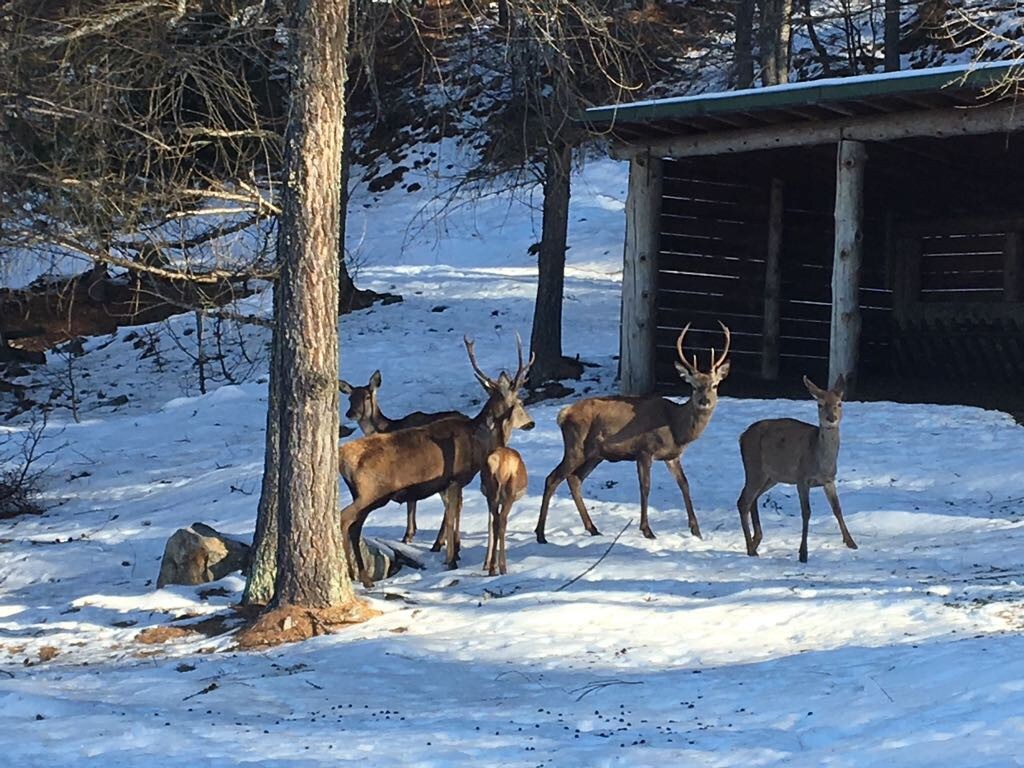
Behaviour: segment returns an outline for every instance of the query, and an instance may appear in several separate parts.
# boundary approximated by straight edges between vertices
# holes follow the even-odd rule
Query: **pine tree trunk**
[[[338,522],[337,459],[338,413],[338,245],[347,35],[347,2],[343,0],[296,0],[290,41],[292,70],[290,117],[286,133],[285,168],[278,242],[281,361],[281,390],[278,565],[273,606],[325,609],[350,603],[354,596],[344,563]]]
[[[545,161],[544,195],[542,221],[542,236],[538,258],[538,287],[533,320],[531,349],[536,358],[529,374],[530,381],[535,384],[568,376],[562,356],[562,311],[570,190],[572,146],[559,138],[549,146]]]
[[[735,45],[734,56],[735,78],[735,88],[742,89],[753,87],[754,82],[753,33],[753,22],[755,10],[755,0],[736,0],[735,7]]]
[[[901,30],[900,21],[900,0],[885,0],[884,35],[884,51],[885,71],[898,71],[900,67],[900,34]]]
[[[348,186],[350,181],[351,153],[351,136],[346,125],[343,140],[341,171],[339,213],[338,257],[339,271],[339,313],[344,314],[352,310],[357,291],[347,266],[346,237],[348,200],[349,200]]]
[[[762,0],[761,49],[762,83],[766,86],[788,83],[791,42],[792,0]]]
[[[278,499],[280,448],[280,432],[281,362],[279,321],[279,305],[276,288],[274,288],[274,325],[272,335],[265,442],[264,469],[255,532],[252,544],[252,555],[246,585],[241,602],[245,605],[268,605],[274,596],[274,585],[276,578],[279,528],[278,523]]]

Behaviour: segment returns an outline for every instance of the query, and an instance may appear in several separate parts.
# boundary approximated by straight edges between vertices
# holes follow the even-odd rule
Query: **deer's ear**
[[[382,382],[382,376],[380,370],[375,370],[371,376],[369,380],[369,387],[372,389],[376,389],[380,387]]]
[[[845,378],[843,374],[839,374],[831,391],[840,398],[844,395],[845,389]]]
[[[689,369],[677,361],[675,363],[675,367],[681,378],[692,386],[695,386],[695,381]]]
[[[348,382],[338,379],[338,388],[340,392],[346,395],[351,395],[353,388]]]
[[[723,380],[728,376],[730,369],[730,362],[726,359],[715,371],[715,378],[717,382],[721,382]]]
[[[803,377],[803,383],[813,398],[820,401],[824,399],[826,393],[818,387],[805,375]]]

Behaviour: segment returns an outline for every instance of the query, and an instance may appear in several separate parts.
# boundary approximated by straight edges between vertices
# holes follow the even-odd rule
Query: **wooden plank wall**
[[[684,164],[666,161],[663,188],[657,300],[656,379],[659,388],[675,390],[682,384],[674,367],[676,338],[686,322],[694,325],[685,344],[688,357],[697,354],[701,370],[708,370],[711,347],[721,350],[724,340],[717,321],[724,322],[732,331],[732,370],[756,373],[760,368],[761,329],[763,313],[764,250],[767,224],[767,192],[761,185],[739,182],[726,176],[718,177],[708,173],[691,173]]]
[[[680,380],[674,368],[674,343],[681,327],[691,321],[695,329],[687,339],[687,353],[698,352],[702,370],[707,368],[711,347],[721,348],[722,337],[716,321],[726,322],[733,334],[731,359],[733,372],[759,377],[764,298],[764,254],[767,241],[767,209],[771,178],[739,182],[736,174],[716,176],[705,168],[696,173],[683,163],[665,162],[657,302],[656,381],[661,390],[680,390]],[[823,191],[820,176],[814,185],[787,182],[784,194],[785,206],[781,264],[780,379],[809,375],[822,383],[827,375],[834,222],[832,186]],[[886,276],[884,228],[879,221],[867,221],[861,295],[862,322],[861,367],[867,374],[889,370],[892,299]]]
[[[894,370],[899,377],[1017,384],[1024,379],[1024,315],[1017,250],[1022,231],[1019,217],[1008,217],[1005,222],[969,219],[915,223],[903,237],[912,239],[915,260],[903,268],[917,271],[907,282],[910,292],[898,313],[899,321],[894,331]]]

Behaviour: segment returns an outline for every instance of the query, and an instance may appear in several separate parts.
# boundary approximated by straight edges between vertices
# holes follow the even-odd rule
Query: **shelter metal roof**
[[[894,113],[922,109],[977,105],[979,95],[995,90],[1011,76],[1024,76],[1024,66],[1016,62],[999,61],[981,64],[961,65],[800,82],[767,87],[651,100],[589,108],[582,119],[594,128],[609,130],[620,142],[668,136],[681,136],[800,123],[817,123],[829,120]]]

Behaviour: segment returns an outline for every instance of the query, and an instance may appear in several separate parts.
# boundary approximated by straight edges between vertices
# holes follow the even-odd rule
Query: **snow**
[[[583,486],[600,537],[586,536],[564,484],[551,505],[546,546],[532,535],[545,476],[562,456],[556,412],[578,395],[614,392],[625,166],[589,161],[575,177],[566,284],[565,349],[593,363],[572,398],[528,406],[538,427],[513,437],[531,472],[529,492],[511,511],[507,576],[483,576],[487,508],[475,482],[466,489],[462,568],[450,573],[428,548],[442,508],[437,497],[420,503],[419,549],[428,569],[402,572],[364,595],[382,615],[344,632],[262,652],[233,651],[230,636],[192,636],[153,646],[136,641],[140,629],[227,611],[244,586],[238,573],[209,586],[154,588],[164,542],[174,530],[198,520],[243,539],[251,537],[259,488],[265,399],[265,330],[249,326],[240,332],[254,366],[237,357],[239,380],[198,395],[190,316],[86,341],[87,354],[75,361],[82,392],[81,424],[59,409],[47,426],[50,447],[63,446],[46,476],[47,515],[0,523],[0,740],[8,765],[322,765],[361,759],[375,766],[533,766],[1010,765],[1024,752],[1024,470],[1024,430],[1003,413],[964,407],[850,402],[845,411],[838,488],[857,551],[846,550],[822,494],[814,492],[808,564],[797,562],[800,522],[795,489],[779,485],[764,500],[761,557],[747,558],[734,504],[743,481],[736,436],[755,419],[780,416],[815,419],[814,402],[730,398],[728,379],[710,427],[683,457],[705,538],[690,537],[677,486],[662,466],[653,470],[650,513],[657,540],[643,539],[637,528],[637,480],[632,464],[601,465]],[[445,184],[442,160],[409,176],[421,190],[355,191],[362,224],[348,228],[361,258],[360,283],[403,294],[405,301],[342,318],[341,376],[359,384],[380,368],[384,413],[478,407],[483,396],[471,374],[460,337],[471,334],[484,370],[515,364],[514,331],[529,335],[536,267],[525,249],[538,238],[539,218],[528,194],[516,199],[467,190],[452,216],[418,228],[415,216]],[[404,507],[391,505],[370,515],[366,533],[394,542],[404,531]],[[267,297],[243,299],[238,311],[267,313]],[[14,420],[0,434],[18,437],[29,425]],[[21,381],[41,389],[53,383],[41,377]],[[130,395],[126,406],[107,405],[116,394]]]
[[[627,111],[632,109],[654,106],[681,104],[697,101],[707,101],[740,97],[764,93],[786,93],[804,91],[810,89],[825,89],[838,85],[846,85],[865,82],[890,81],[912,81],[917,78],[945,74],[950,75],[949,85],[954,83],[969,72],[1020,66],[1020,62],[1010,61],[993,61],[989,62],[974,62],[967,64],[956,64],[890,72],[880,72],[841,77],[836,77],[786,83],[772,86],[694,94],[668,98],[630,102],[626,104],[601,106],[592,108],[588,112],[600,111],[614,107]]]

